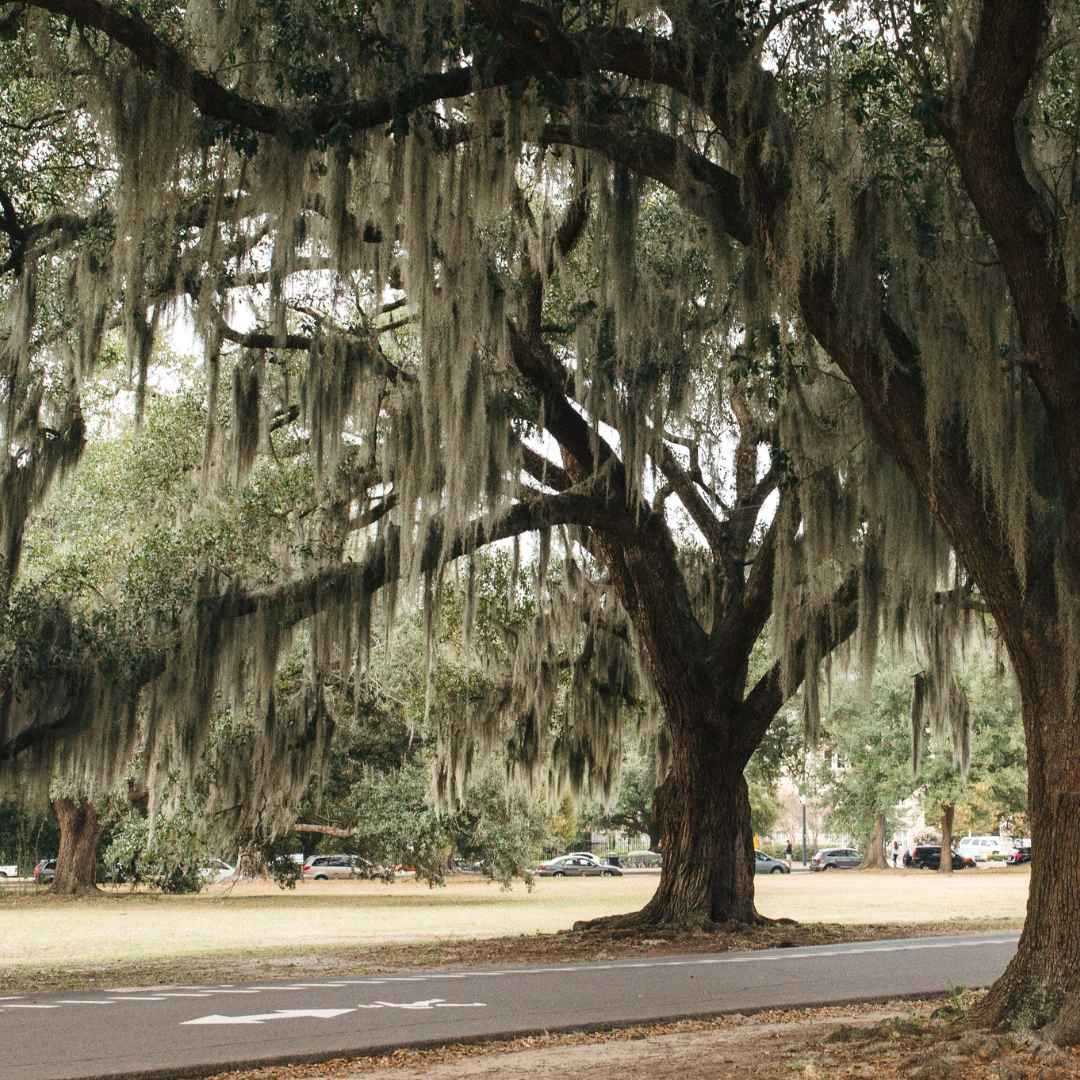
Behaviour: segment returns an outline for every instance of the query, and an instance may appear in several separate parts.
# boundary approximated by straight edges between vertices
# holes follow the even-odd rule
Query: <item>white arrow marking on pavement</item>
[[[198,1025],[245,1024],[259,1024],[269,1021],[300,1018],[330,1019],[355,1011],[352,1007],[341,1009],[321,1009],[281,1010],[271,1013],[242,1016],[227,1016],[219,1014],[209,1015],[184,1022],[179,1026]]]
[[[465,1003],[451,1003],[439,998],[435,998],[409,1003],[395,1003],[383,1001],[377,1001],[373,1003],[358,1005],[359,1009],[368,1009],[391,1008],[417,1010],[429,1010],[435,1008],[463,1008],[486,1007],[486,1003],[477,1002]]]

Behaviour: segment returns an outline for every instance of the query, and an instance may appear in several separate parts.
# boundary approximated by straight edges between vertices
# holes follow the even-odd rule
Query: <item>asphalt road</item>
[[[64,1078],[199,1076],[230,1067],[302,1061],[477,1038],[604,1026],[777,1007],[793,1007],[941,992],[955,986],[983,986],[998,976],[1015,950],[1017,934],[897,940],[804,948],[561,965],[404,974],[399,976],[189,987],[138,988],[0,997],[0,1079],[57,1080]]]

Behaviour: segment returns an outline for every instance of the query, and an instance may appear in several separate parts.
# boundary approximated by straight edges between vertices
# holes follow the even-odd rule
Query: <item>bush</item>
[[[112,880],[146,884],[167,893],[193,893],[201,891],[205,884],[201,869],[211,856],[202,837],[199,820],[189,811],[182,809],[170,815],[158,814],[151,820],[132,810],[123,816],[113,829],[111,842],[105,850],[103,861]]]

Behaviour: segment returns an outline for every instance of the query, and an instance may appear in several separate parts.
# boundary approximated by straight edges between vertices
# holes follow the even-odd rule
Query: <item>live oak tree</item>
[[[91,439],[78,470],[54,491],[27,523],[21,572],[4,608],[3,669],[8,685],[21,679],[54,686],[68,672],[105,671],[114,686],[135,688],[161,671],[160,650],[176,612],[190,605],[198,578],[213,575],[274,579],[277,547],[305,541],[297,520],[313,523],[305,468],[287,457],[259,469],[242,495],[218,487],[213,507],[200,507],[197,474],[206,419],[204,395],[193,388],[185,363],[161,357],[158,369],[177,386],[149,402],[139,431],[112,404],[126,381],[116,369],[120,351],[112,349],[82,393]],[[95,770],[93,761],[59,747],[46,769],[20,768],[13,793],[28,809],[51,802],[61,830],[53,892],[79,893],[93,889],[97,846],[104,823],[121,811],[168,821],[179,807],[159,814],[159,804],[176,802],[179,789],[165,774],[147,775],[143,744],[152,728],[150,709],[133,701],[127,724],[99,729],[99,754],[113,762],[112,770]],[[205,739],[188,749],[194,765],[180,801],[199,806],[203,848],[226,851],[256,824],[242,790],[260,760],[248,744],[253,708],[245,701],[213,703]],[[277,715],[285,722],[284,736],[303,692],[294,653],[279,665],[275,689]],[[307,784],[307,753],[294,746],[295,782],[276,785],[272,798],[287,810]],[[306,740],[309,751],[321,750],[318,738]]]
[[[771,322],[783,343],[817,341],[822,375],[808,393],[802,428],[831,377],[844,375],[871,438],[841,484],[803,481],[800,499],[811,566],[851,540],[858,517],[890,523],[892,540],[870,529],[861,596],[867,653],[878,617],[898,634],[915,619],[938,639],[938,689],[947,685],[949,624],[968,603],[984,604],[997,623],[1022,691],[1036,851],[1028,922],[1016,958],[984,1007],[990,1019],[1028,1018],[1063,1042],[1080,1038],[1080,943],[1069,915],[1080,881],[1069,838],[1077,803],[1076,591],[1080,588],[1080,434],[1077,430],[1076,320],[1072,310],[1076,63],[1071,7],[1046,1],[933,4],[586,3],[435,2],[409,8],[231,5],[131,10],[90,0],[45,0],[5,7],[4,28],[68,78],[123,79],[96,96],[72,95],[100,118],[112,111],[112,140],[125,163],[121,202],[110,208],[108,258],[79,256],[79,296],[124,279],[123,316],[136,358],[152,330],[163,280],[184,285],[211,345],[298,347],[334,363],[312,365],[305,402],[318,460],[334,462],[337,436],[317,433],[355,386],[356,364],[399,387],[404,369],[370,343],[405,298],[415,314],[425,364],[417,395],[426,413],[398,412],[394,493],[405,528],[384,540],[361,594],[399,565],[420,579],[455,555],[523,524],[595,526],[598,476],[627,515],[597,548],[644,647],[666,711],[687,717],[704,650],[683,648],[691,603],[660,571],[667,541],[634,466],[643,452],[661,458],[671,376],[627,380],[685,336],[688,296],[673,304],[653,280],[638,292],[628,271],[637,215],[654,183],[668,188],[705,227],[714,275],[730,284],[732,320],[750,336]],[[544,308],[527,276],[544,285],[563,259],[561,213],[512,213],[520,184],[536,184],[559,212],[581,194],[608,213],[597,330],[614,310],[612,379],[591,365],[603,332],[575,340],[571,372],[550,362],[571,357],[545,341]],[[467,527],[480,495],[494,508],[513,447],[487,441],[493,396],[478,394],[480,356],[498,357],[526,383],[536,418],[563,449],[562,472],[536,467],[561,487],[486,516],[482,534]],[[39,243],[88,233],[84,224],[25,217],[10,199],[11,370],[29,366]],[[29,472],[18,473],[17,512],[78,449],[78,417],[58,404],[48,425],[14,379]],[[286,279],[329,249],[331,265],[365,268],[364,317],[347,311],[350,289],[306,328]],[[728,721],[706,748],[693,722],[673,721],[690,750],[675,754],[670,793],[682,799],[701,761],[724,778],[745,749]],[[228,276],[266,287],[266,324],[250,332],[227,322],[220,293],[231,284],[203,271],[259,247],[266,253]],[[233,388],[236,402],[253,402],[269,384],[258,350]],[[214,621],[269,614],[271,604],[246,595],[213,604]],[[454,459],[487,463],[449,476],[435,518],[425,513],[448,446]],[[301,583],[276,597],[293,617],[316,611],[314,590]],[[327,569],[320,580],[344,596],[361,572]],[[259,444],[259,424],[239,425],[240,462]],[[597,425],[619,430],[619,454]],[[526,268],[509,293],[503,271]]]
[[[694,225],[673,199],[591,153],[547,154],[545,144],[575,142],[562,119],[590,119],[548,86],[518,86],[516,46],[491,76],[491,90],[446,111],[427,107],[474,89],[471,70],[443,70],[416,99],[400,88],[492,43],[492,12],[434,5],[410,19],[379,5],[349,27],[330,9],[263,10],[253,22],[237,11],[199,7],[142,14],[96,4],[55,22],[37,6],[6,8],[10,68],[45,86],[58,67],[77,82],[78,119],[95,127],[99,157],[82,215],[34,215],[7,199],[9,400],[27,416],[7,428],[12,462],[44,447],[12,474],[34,480],[11,505],[10,571],[17,570],[22,524],[47,487],[59,430],[72,432],[64,463],[80,453],[82,430],[52,419],[75,413],[109,325],[125,330],[141,416],[155,336],[165,309],[183,299],[205,344],[208,407],[202,471],[209,494],[224,475],[239,482],[285,429],[307,447],[328,537],[291,560],[292,580],[259,590],[245,573],[227,590],[203,574],[188,609],[161,623],[162,639],[122,688],[99,664],[74,665],[71,689],[44,720],[40,683],[16,666],[5,711],[5,750],[47,769],[59,747],[88,769],[115,769],[95,737],[101,727],[130,742],[137,695],[149,683],[146,752],[154,770],[191,762],[216,692],[250,693],[270,718],[276,660],[299,622],[311,621],[314,700],[326,662],[354,654],[365,664],[372,618],[394,618],[398,580],[419,590],[434,611],[445,566],[491,543],[540,530],[537,570],[544,576],[554,528],[564,548],[565,582],[547,596],[511,663],[513,678],[495,715],[513,715],[535,765],[562,668],[552,647],[571,641],[573,720],[561,764],[569,778],[612,777],[618,707],[643,665],[670,737],[671,758],[656,804],[667,861],[657,896],[634,921],[712,923],[754,920],[749,807],[742,770],[780,704],[805,675],[813,689],[819,660],[854,629],[857,591],[845,559],[827,557],[808,571],[798,503],[776,431],[785,350],[799,347],[766,306],[746,320],[730,272],[755,278],[727,239]],[[785,628],[775,664],[749,685],[749,655],[773,613]],[[452,798],[480,728],[448,743],[443,792]],[[258,751],[267,771],[299,772],[282,724],[266,723],[281,752]],[[339,94],[381,101],[343,120],[325,109]],[[256,316],[253,330],[229,320],[237,294]],[[216,426],[223,384],[232,376],[229,428]],[[39,399],[49,366],[63,389],[52,402]],[[678,544],[668,499],[680,502],[687,541]],[[323,45],[341,32],[345,51],[331,62]],[[778,511],[770,524],[765,503],[779,489]]]

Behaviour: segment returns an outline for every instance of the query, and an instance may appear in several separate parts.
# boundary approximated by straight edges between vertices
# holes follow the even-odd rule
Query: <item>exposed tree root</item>
[[[598,933],[613,933],[622,936],[645,932],[655,936],[677,936],[688,933],[706,933],[719,934],[740,932],[744,933],[756,927],[799,925],[795,920],[784,918],[775,919],[763,916],[755,911],[752,922],[732,919],[716,920],[703,912],[691,913],[678,917],[652,911],[648,906],[636,912],[607,916],[575,922],[572,927],[573,932]]]
[[[1006,1030],[1019,1033],[1045,1044],[1060,1047],[1080,1046],[1080,992],[1057,988],[1037,979],[1022,981],[1012,978],[1006,974],[972,1012],[972,1019],[976,1024],[999,1031]]]
[[[74,886],[60,887],[55,883],[49,887],[48,892],[52,895],[60,897],[81,898],[106,895],[96,884],[75,884]]]

